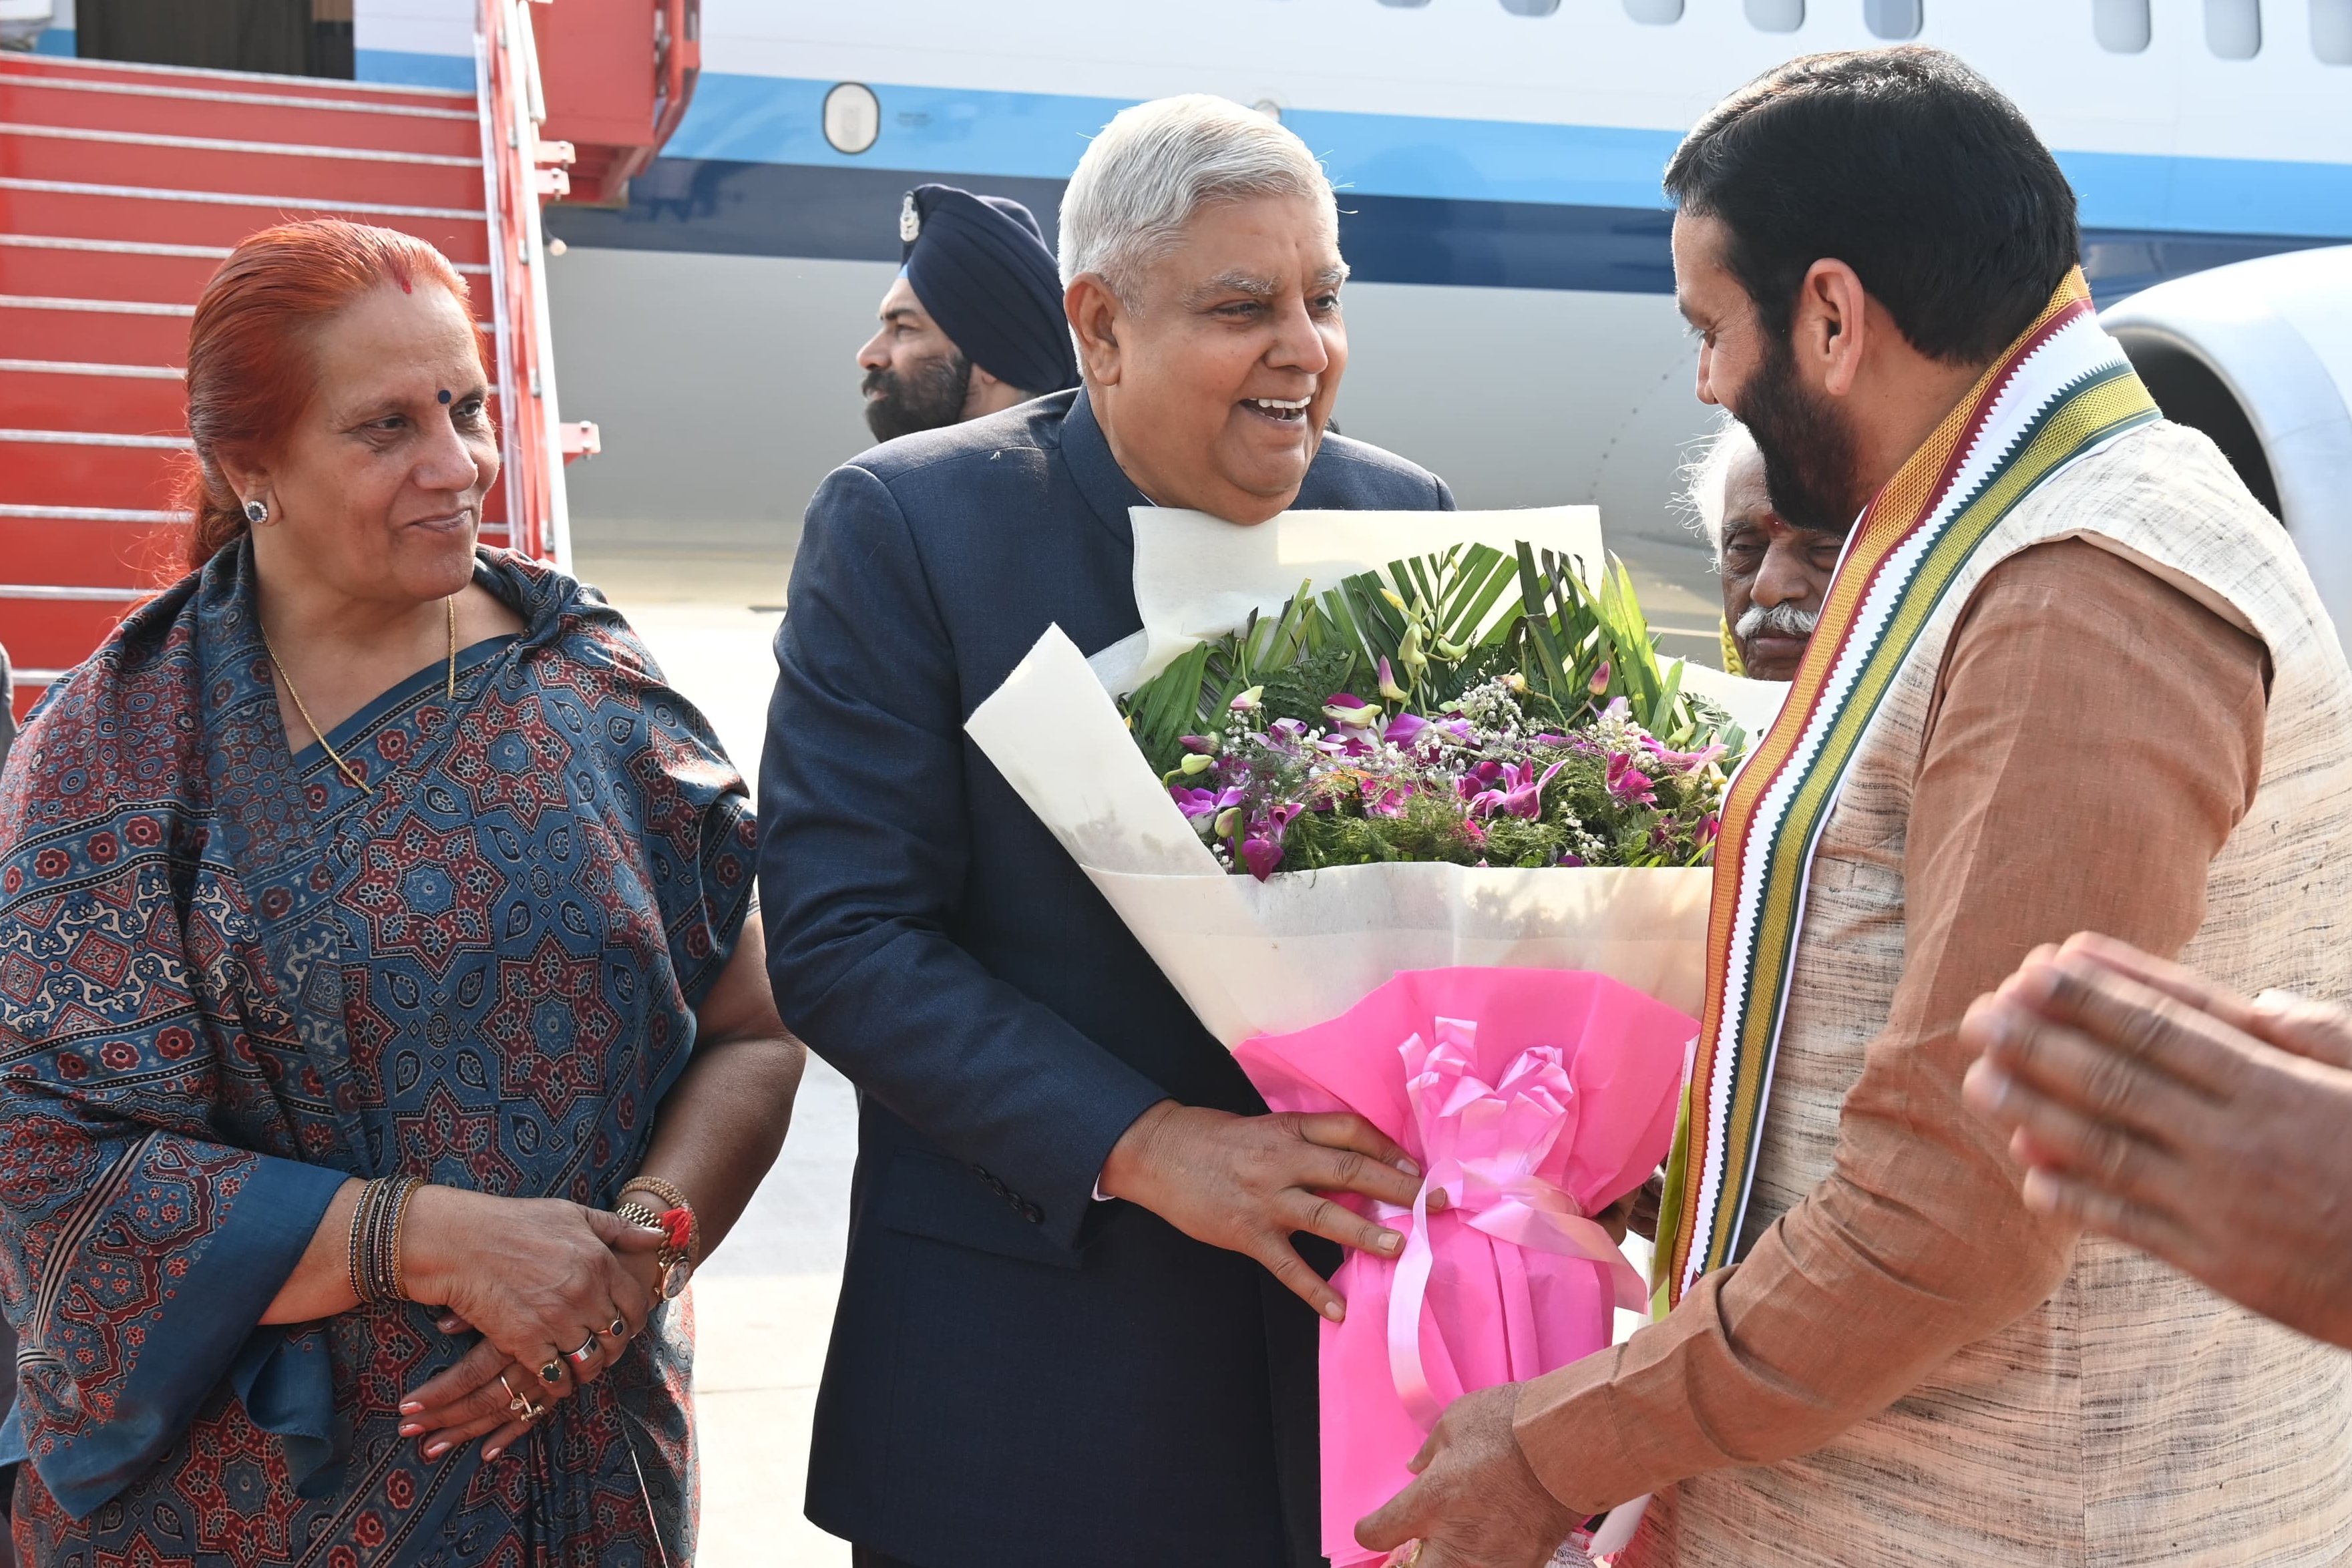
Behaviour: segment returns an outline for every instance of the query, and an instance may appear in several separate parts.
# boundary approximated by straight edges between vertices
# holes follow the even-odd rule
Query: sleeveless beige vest
[[[1951,1568],[2121,1568],[2127,1564],[2331,1564],[2352,1559],[2352,1357],[2255,1317],[2141,1253],[2087,1237],[2067,1279],[2040,1309],[1949,1359],[1895,1405],[1812,1453],[1780,1464],[1701,1476],[1661,1493],[1625,1561],[1643,1568],[1754,1568],[1764,1564],[1948,1565]],[[1889,1012],[1906,946],[1904,868],[1910,794],[1944,647],[1978,581],[2004,558],[2031,545],[2078,535],[2147,567],[2263,640],[2274,663],[2261,779],[2252,807],[2210,871],[2206,919],[2181,958],[2244,993],[2273,985],[2352,1001],[2352,673],[2294,547],[2201,434],[2164,422],[2128,433],[2042,484],[1985,542],[1928,624],[1867,732],[1817,852],[1745,1232],[1755,1237],[1832,1170],[1842,1103]]]

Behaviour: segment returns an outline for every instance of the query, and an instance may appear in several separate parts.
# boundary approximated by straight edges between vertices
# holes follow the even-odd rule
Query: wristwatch
[[[633,1200],[617,1205],[613,1212],[619,1217],[644,1227],[663,1232],[664,1240],[655,1256],[659,1273],[658,1290],[663,1300],[674,1300],[683,1293],[690,1279],[696,1262],[694,1219],[690,1207],[680,1204],[666,1211],[656,1211],[649,1205]]]

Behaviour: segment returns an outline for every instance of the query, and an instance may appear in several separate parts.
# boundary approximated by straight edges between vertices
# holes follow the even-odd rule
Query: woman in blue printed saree
[[[0,795],[0,1304],[21,1337],[14,1532],[34,1564],[685,1565],[693,1552],[688,1323],[662,1301],[739,1213],[781,1142],[802,1060],[768,997],[751,898],[753,831],[741,780],[614,611],[563,574],[475,544],[480,504],[499,471],[478,340],[456,272],[420,241],[346,224],[308,223],[248,239],[208,285],[191,333],[195,573],[137,610],[26,725]]]

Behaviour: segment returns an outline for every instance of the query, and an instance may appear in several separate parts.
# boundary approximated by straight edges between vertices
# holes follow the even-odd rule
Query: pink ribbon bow
[[[1433,1428],[1443,1409],[1423,1361],[1423,1308],[1435,1256],[1430,1238],[1429,1197],[1443,1191],[1450,1215],[1496,1239],[1520,1247],[1591,1260],[1611,1279],[1618,1308],[1639,1310],[1648,1303],[1645,1284],[1607,1234],[1563,1189],[1536,1173],[1573,1119],[1575,1095],[1559,1047],[1539,1046],[1520,1050],[1493,1085],[1477,1076],[1475,1022],[1440,1017],[1433,1047],[1415,1032],[1400,1048],[1407,1073],[1406,1092],[1427,1172],[1411,1211],[1377,1204],[1378,1217],[1389,1224],[1412,1219],[1390,1297],[1387,1330],[1391,1374],[1405,1409],[1424,1431]],[[1538,1336],[1534,1323],[1506,1321],[1516,1381],[1548,1370],[1532,1360]],[[1522,1263],[1509,1247],[1496,1251],[1498,1267],[1519,1277],[1502,1297],[1513,1315],[1528,1301]],[[1432,1324],[1442,1351],[1444,1334]],[[1523,1346],[1529,1364],[1519,1367]]]

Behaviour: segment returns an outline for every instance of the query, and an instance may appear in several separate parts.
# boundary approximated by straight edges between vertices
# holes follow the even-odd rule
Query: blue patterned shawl
[[[667,1310],[609,1374],[492,1467],[468,1444],[432,1464],[396,1433],[398,1395],[463,1352],[419,1305],[363,1308],[319,1325],[257,1327],[344,1178],[404,1173],[495,1194],[606,1205],[646,1152],[656,1108],[692,1050],[695,1012],[732,952],[752,890],[753,829],[741,783],[707,726],[594,590],[505,552],[481,552],[476,579],[517,611],[527,629],[463,651],[453,710],[438,663],[383,696],[330,737],[374,787],[352,789],[316,744],[290,757],[257,627],[249,551],[242,542],[135,613],[27,723],[0,795],[0,1306],[21,1337],[16,1531],[41,1558],[392,1565],[530,1561],[683,1563],[691,1554],[686,1325]]]

